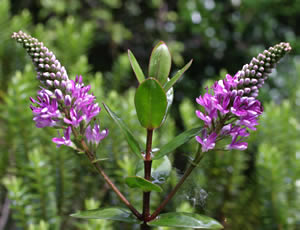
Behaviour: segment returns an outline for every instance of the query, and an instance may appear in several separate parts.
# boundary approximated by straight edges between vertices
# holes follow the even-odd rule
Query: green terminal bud
[[[156,45],[152,51],[149,64],[149,77],[155,78],[159,81],[162,86],[166,83],[170,72],[171,66],[171,55],[167,46],[164,42],[161,41]]]

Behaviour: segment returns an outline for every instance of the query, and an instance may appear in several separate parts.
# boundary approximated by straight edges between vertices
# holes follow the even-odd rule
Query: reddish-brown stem
[[[144,177],[145,179],[150,181],[151,177],[151,169],[152,163],[151,156],[152,144],[153,130],[148,129],[147,132],[146,152],[146,153],[144,161]],[[143,219],[146,220],[150,215],[150,192],[144,192],[143,195]]]
[[[92,164],[93,164],[97,172],[102,175],[107,184],[110,186],[120,199],[131,211],[138,219],[142,220],[142,216],[133,206],[120,191],[114,184],[106,174],[99,164],[93,160],[95,160],[95,157],[93,153],[92,153],[84,140],[85,139],[81,139],[80,143],[83,149],[91,163]],[[72,126],[72,131],[76,139],[78,140],[78,134],[75,128],[73,127]]]
[[[203,156],[203,152],[201,155],[201,151],[200,144],[195,158],[189,167],[185,172],[183,176],[182,176],[180,180],[170,193],[168,195],[165,199],[155,211],[147,220],[148,221],[150,221],[156,218],[163,209],[176,193],[186,179],[197,166],[197,165],[201,160]]]

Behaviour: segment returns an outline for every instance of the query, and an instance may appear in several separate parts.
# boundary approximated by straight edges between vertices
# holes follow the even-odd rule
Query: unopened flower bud
[[[54,85],[57,89],[59,87],[60,83],[58,80],[54,80]]]
[[[245,91],[241,89],[237,91],[237,95],[242,96],[243,96],[244,92]]]
[[[57,89],[55,89],[55,95],[57,100],[62,100],[63,98],[63,92],[62,94],[61,90]]]
[[[244,90],[245,94],[249,94],[251,91],[251,89],[249,88],[245,88]]]
[[[245,85],[249,85],[250,81],[250,78],[246,78],[244,82],[245,82]]]
[[[66,95],[65,98],[65,105],[67,106],[71,106],[71,100],[72,102],[71,97],[70,95]]]
[[[46,80],[46,84],[50,87],[54,86],[53,85],[53,81],[49,80]]]
[[[258,80],[254,78],[252,79],[251,80],[251,84],[255,85],[256,83],[257,85]]]

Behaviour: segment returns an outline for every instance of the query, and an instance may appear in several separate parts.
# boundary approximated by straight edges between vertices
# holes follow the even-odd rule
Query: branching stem
[[[142,216],[133,206],[120,191],[110,179],[98,163],[98,162],[93,161],[95,160],[95,157],[93,153],[92,153],[84,140],[85,139],[81,139],[80,143],[86,155],[91,163],[92,164],[93,164],[97,172],[102,175],[104,179],[107,183],[117,195],[120,199],[131,211],[139,220],[142,220]],[[76,130],[72,126],[72,132],[73,132],[76,139],[78,140],[78,134]]]
[[[184,182],[186,179],[197,166],[203,157],[204,155],[201,151],[201,145],[199,145],[195,158],[180,180],[170,193],[168,195],[158,208],[155,211],[147,220],[148,221],[150,221],[156,218],[167,204],[173,197]]]

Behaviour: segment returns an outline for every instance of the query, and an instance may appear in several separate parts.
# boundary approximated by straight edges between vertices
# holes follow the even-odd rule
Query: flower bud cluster
[[[38,41],[37,39],[21,31],[13,33],[12,38],[16,40],[18,43],[22,43],[27,52],[30,56],[34,65],[35,65],[37,73],[37,77],[40,81],[45,87],[50,89],[59,88],[66,88],[66,83],[69,79],[65,68],[56,58],[54,54],[46,47],[45,47],[43,43]]]
[[[272,71],[272,69],[276,67],[276,65],[287,53],[291,51],[291,47],[289,43],[282,42],[278,44],[259,54],[256,58],[254,57],[249,64],[244,65],[242,69],[237,72],[238,81],[237,87],[233,89],[238,95],[243,96],[257,97],[260,89],[268,78],[268,76]]]
[[[93,129],[90,124],[93,118],[98,115],[101,109],[95,101],[95,96],[89,94],[90,85],[85,86],[81,76],[77,76],[75,80],[70,80],[65,69],[56,58],[54,54],[38,40],[23,32],[19,31],[18,33],[13,33],[12,37],[25,47],[33,62],[36,67],[37,73],[37,77],[42,84],[40,92],[38,91],[37,99],[30,98],[32,103],[31,108],[34,116],[33,120],[35,121],[38,128],[49,127],[63,128],[63,135],[52,139],[59,147],[61,145],[76,146],[71,140],[72,132],[76,140],[76,135],[84,136],[89,144],[96,147],[102,139],[108,135],[108,129],[100,131],[100,126],[95,122]]]

